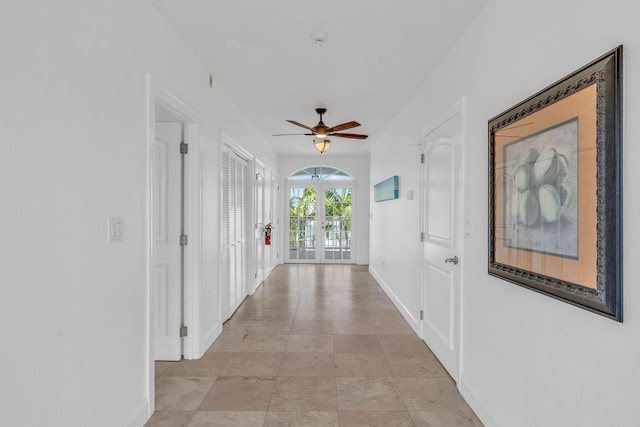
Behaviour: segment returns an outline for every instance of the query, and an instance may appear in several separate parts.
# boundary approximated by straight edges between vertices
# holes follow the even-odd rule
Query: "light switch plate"
[[[465,224],[465,234],[467,238],[474,238],[475,236],[475,227],[474,220],[470,219],[466,219]]]
[[[124,222],[124,218],[108,218],[108,240],[107,238],[108,243],[119,242],[124,241],[124,227],[123,229]]]

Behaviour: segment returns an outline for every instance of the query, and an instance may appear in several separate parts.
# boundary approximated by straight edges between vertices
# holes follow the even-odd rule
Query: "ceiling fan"
[[[329,127],[323,123],[322,116],[326,113],[327,109],[325,108],[315,108],[320,117],[319,123],[313,127],[308,126],[293,120],[286,120],[288,122],[306,129],[312,133],[284,134],[276,134],[272,136],[303,135],[315,137],[314,142],[316,149],[322,153],[329,147],[330,140],[325,138],[332,136],[354,139],[358,139],[362,140],[366,139],[369,135],[340,132],[342,131],[354,128],[361,125],[357,122],[353,121],[344,123],[333,127]]]

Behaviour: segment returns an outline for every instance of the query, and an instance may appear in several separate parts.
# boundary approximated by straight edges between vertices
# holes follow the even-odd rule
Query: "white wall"
[[[268,165],[267,177],[278,160],[217,84],[210,90],[207,72],[147,1],[84,2],[64,0],[55,2],[42,1],[4,2],[0,16],[0,188],[0,279],[2,286],[0,317],[4,333],[0,350],[0,425],[29,426],[107,426],[142,425],[147,415],[145,288],[146,130],[146,77],[148,73],[201,116],[204,175],[204,335],[220,326],[217,299],[218,273],[218,154],[223,131]],[[125,242],[106,244],[106,217],[125,217]]]
[[[636,197],[635,183],[640,181],[640,169],[634,166],[640,161],[640,122],[634,118],[640,114],[640,61],[640,40],[637,23],[640,12],[640,3],[620,0],[606,3],[591,0],[537,1],[492,0],[427,81],[372,152],[371,183],[399,173],[402,191],[419,188],[419,169],[414,144],[419,141],[419,132],[463,95],[467,100],[465,193],[466,217],[475,220],[476,238],[467,239],[461,259],[464,271],[463,328],[461,390],[487,426],[522,426],[636,426],[640,421],[640,289],[636,284],[640,268],[639,224],[634,215],[640,209],[640,198]],[[487,275],[487,120],[615,47],[624,43],[624,186],[625,190],[624,219],[624,323],[619,323]],[[398,202],[372,204],[371,266],[406,306],[416,309],[419,292],[419,262],[415,236],[418,232],[418,202],[402,200]],[[401,227],[396,233],[390,234],[384,225],[392,220]]]
[[[372,153],[371,162],[371,184],[369,191],[371,200],[370,263],[370,271],[383,287],[411,325],[416,329],[421,297],[419,284],[420,276],[420,234],[419,222],[420,204],[420,170],[419,131],[395,127],[397,134],[386,133]],[[373,186],[395,175],[398,175],[399,191],[399,199],[374,202]],[[413,191],[413,199],[409,200],[407,196],[408,191]]]
[[[313,166],[331,166],[345,171],[355,179],[357,187],[356,216],[355,244],[356,248],[356,264],[365,265],[369,263],[369,217],[370,197],[369,193],[370,181],[370,156],[348,156],[334,157],[324,154],[315,153],[317,155],[299,156],[281,156],[279,160],[282,198],[281,219],[281,224],[287,224],[288,204],[288,196],[284,190],[287,177],[301,169]],[[285,254],[288,249],[288,240],[286,236],[280,239],[282,244],[281,253]],[[313,151],[313,147],[310,143],[309,149]]]

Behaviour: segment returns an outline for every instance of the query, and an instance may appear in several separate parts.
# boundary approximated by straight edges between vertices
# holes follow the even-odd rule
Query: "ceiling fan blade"
[[[328,136],[334,137],[333,136],[345,138],[358,139],[362,140],[367,139],[368,135],[359,134],[347,133],[333,133]]]
[[[301,135],[308,136],[315,136],[314,134],[310,133],[276,133],[270,136],[303,136]]]
[[[328,133],[337,132],[361,126],[358,122],[352,121],[350,122],[344,123],[330,128],[326,130]]]
[[[290,120],[285,120],[288,122],[293,124],[304,128],[309,130],[313,132],[313,128],[312,128],[308,126],[303,124],[296,121]]]

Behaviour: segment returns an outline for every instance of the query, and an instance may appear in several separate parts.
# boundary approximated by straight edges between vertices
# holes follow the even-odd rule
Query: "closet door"
[[[247,293],[246,278],[247,232],[249,183],[248,178],[249,162],[225,144],[222,155],[222,208],[221,223],[222,259],[222,301],[223,319],[228,319],[242,302]]]

